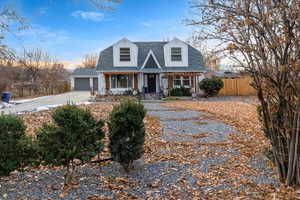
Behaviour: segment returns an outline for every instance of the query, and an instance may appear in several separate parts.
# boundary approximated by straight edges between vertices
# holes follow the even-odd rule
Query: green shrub
[[[182,87],[182,86],[178,88],[172,88],[170,92],[170,96],[189,96],[193,95],[191,93],[191,88]]]
[[[224,87],[224,85],[223,81],[219,78],[204,78],[199,84],[199,88],[205,92],[206,96],[214,96],[218,94],[220,90]]]
[[[125,91],[124,91],[123,95],[128,96],[132,96],[133,94],[133,90],[129,89]]]
[[[12,115],[0,115],[0,175],[9,175],[10,172],[25,166],[35,159],[36,152],[32,145],[33,144],[31,138],[25,135],[26,128],[22,119],[16,116]]]
[[[180,98],[174,97],[167,97],[162,99],[165,101],[175,101],[180,100]]]
[[[69,184],[72,178],[72,174],[75,168],[74,159],[78,159],[82,162],[87,162],[102,151],[103,145],[101,140],[104,138],[104,133],[102,129],[104,125],[104,121],[96,121],[95,119],[89,111],[80,109],[76,106],[72,105],[69,105],[56,109],[52,115],[55,124],[44,124],[42,128],[38,130],[37,136],[42,157],[45,164],[50,164],[55,166],[59,166],[61,165],[67,167],[67,172],[65,176],[65,183]]]
[[[109,146],[110,150],[113,160],[119,162],[123,167],[125,171],[129,171],[132,167],[133,161],[139,159],[143,155],[144,151],[143,144],[144,146],[145,131],[144,124],[143,120],[146,114],[146,112],[143,105],[141,104],[130,101],[127,101],[115,107],[109,117],[109,136],[110,142]]]

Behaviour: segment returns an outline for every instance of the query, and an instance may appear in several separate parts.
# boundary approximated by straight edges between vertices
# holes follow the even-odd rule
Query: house
[[[99,58],[96,69],[77,69],[73,72],[71,80],[73,90],[97,90],[100,95],[111,94],[119,94],[129,90],[133,90],[146,93],[154,93],[158,94],[162,92],[167,94],[170,89],[181,86],[191,88],[191,92],[195,93],[199,92],[198,84],[199,78],[205,71],[203,64],[203,58],[200,52],[188,44],[176,38],[169,42],[132,42],[125,38],[100,52]]]

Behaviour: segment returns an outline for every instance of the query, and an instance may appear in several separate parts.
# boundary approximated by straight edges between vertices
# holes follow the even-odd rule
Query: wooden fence
[[[239,77],[237,78],[226,78],[222,79],[224,83],[224,87],[219,93],[219,95],[230,96],[245,96],[256,95],[256,90],[250,85],[252,81],[253,80],[249,77]]]

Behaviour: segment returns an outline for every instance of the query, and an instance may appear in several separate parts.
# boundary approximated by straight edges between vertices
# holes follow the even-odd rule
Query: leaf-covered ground
[[[217,99],[210,101],[192,101],[165,103],[164,105],[173,109],[198,111],[206,113],[209,118],[222,122],[234,128],[241,133],[238,135],[230,135],[228,138],[228,143],[219,146],[230,151],[238,150],[240,154],[232,155],[221,167],[215,167],[212,173],[207,176],[199,174],[199,178],[216,184],[225,181],[229,180],[233,181],[231,185],[232,187],[243,188],[243,191],[240,195],[228,194],[228,190],[220,190],[218,194],[214,193],[209,197],[213,198],[220,195],[229,195],[228,198],[241,197],[248,199],[299,199],[300,197],[299,192],[293,188],[287,188],[282,184],[279,183],[275,166],[267,159],[265,154],[266,150],[270,148],[270,142],[265,138],[261,129],[261,125],[258,119],[257,112],[257,100],[253,99],[245,102],[244,99],[227,101],[221,101]],[[269,174],[262,173],[265,169],[264,162],[273,169],[275,173]],[[267,181],[264,181],[264,176],[273,176],[275,184],[272,184]]]
[[[0,198],[15,199],[158,199],[294,199],[298,197],[296,191],[290,188],[284,188],[278,181],[275,170],[264,154],[264,150],[269,147],[269,143],[264,137],[256,115],[256,107],[252,102],[228,101],[219,100],[210,102],[206,101],[196,102],[179,102],[165,103],[161,105],[155,104],[145,104],[148,114],[145,120],[147,136],[146,137],[144,158],[135,163],[136,169],[127,175],[116,162],[107,162],[99,164],[86,164],[78,168],[75,179],[79,182],[72,187],[63,188],[63,171],[60,167],[54,168],[42,167],[14,173],[9,177],[0,180]],[[31,135],[45,122],[51,122],[51,111],[44,111],[23,116],[28,127],[27,133]],[[108,103],[85,105],[80,107],[88,109],[99,119],[106,119],[114,104]],[[111,157],[106,147],[100,158],[106,158]],[[107,137],[104,144],[108,144]]]

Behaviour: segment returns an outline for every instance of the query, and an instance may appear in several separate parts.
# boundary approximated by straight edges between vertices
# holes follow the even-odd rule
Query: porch
[[[167,83],[162,85],[164,85],[164,93],[167,93],[169,97],[170,91],[174,88],[181,88],[179,87],[191,88],[191,93],[196,93],[197,95],[200,91],[198,83],[201,79],[201,76],[204,74],[200,72],[165,72],[163,78],[162,76],[162,81]]]
[[[144,94],[158,94],[168,96],[171,89],[178,87],[182,87],[191,88],[191,93],[199,93],[199,85],[198,87],[199,77],[203,74],[199,72],[166,72],[162,73],[146,72],[105,72],[99,74],[99,84],[103,90],[102,93],[99,88],[99,94],[121,94],[125,93],[127,91],[135,91]],[[100,77],[103,76],[103,78]]]

